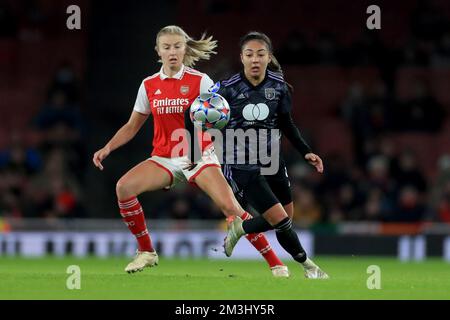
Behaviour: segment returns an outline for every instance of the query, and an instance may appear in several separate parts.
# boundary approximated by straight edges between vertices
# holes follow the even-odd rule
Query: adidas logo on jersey
[[[154,94],[154,95],[158,95],[162,93],[161,92],[160,89],[157,89],[155,93]]]
[[[247,97],[242,93],[239,95],[238,95],[237,99],[244,99]]]

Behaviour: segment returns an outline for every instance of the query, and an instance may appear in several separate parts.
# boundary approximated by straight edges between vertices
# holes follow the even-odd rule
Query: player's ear
[[[242,65],[244,63],[243,59],[243,55],[241,52],[240,57]]]

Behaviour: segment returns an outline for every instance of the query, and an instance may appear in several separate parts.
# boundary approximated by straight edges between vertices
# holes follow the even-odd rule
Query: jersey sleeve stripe
[[[271,75],[268,75],[268,77],[272,79],[277,80],[284,83],[285,82],[283,78],[276,77]]]
[[[241,80],[240,78],[236,78],[236,79],[230,82],[225,83],[225,82],[223,83],[225,87],[227,87],[231,85],[240,81]]]
[[[223,81],[223,84],[225,84],[229,82],[233,81],[239,78],[240,76],[239,72],[238,74],[236,74],[230,78],[226,80]]]
[[[268,70],[268,74],[282,78],[283,78],[283,75],[281,73],[277,72],[275,72]]]
[[[195,75],[202,76],[205,74],[201,72],[194,69],[193,69],[186,67],[185,71],[190,74]]]

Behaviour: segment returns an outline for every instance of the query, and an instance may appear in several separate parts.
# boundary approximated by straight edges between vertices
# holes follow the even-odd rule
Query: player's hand
[[[317,155],[313,153],[309,153],[305,155],[305,159],[312,165],[316,168],[317,172],[322,173],[323,173],[323,162],[321,158]]]
[[[101,162],[110,154],[110,152],[109,148],[105,147],[101,149],[94,153],[93,159],[92,159],[95,166],[101,170],[105,169],[104,168]]]

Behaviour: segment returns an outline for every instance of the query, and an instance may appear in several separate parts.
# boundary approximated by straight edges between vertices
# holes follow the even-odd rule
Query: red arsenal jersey
[[[154,119],[154,126],[153,149],[152,155],[170,158],[172,157],[185,156],[188,149],[186,148],[188,140],[181,137],[180,133],[184,133],[186,131],[175,131],[178,129],[184,129],[184,112],[201,93],[206,93],[210,87],[214,84],[209,76],[198,71],[183,65],[180,71],[171,78],[164,74],[162,69],[157,73],[143,80],[140,86],[134,108],[134,111],[144,114],[152,114]],[[204,136],[202,146],[203,151],[212,141]],[[179,144],[183,141],[182,145]]]

